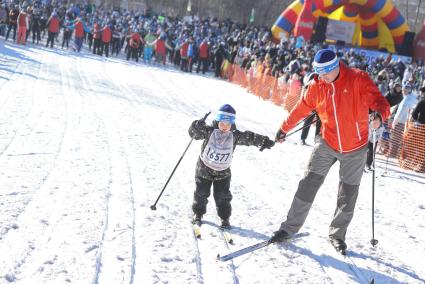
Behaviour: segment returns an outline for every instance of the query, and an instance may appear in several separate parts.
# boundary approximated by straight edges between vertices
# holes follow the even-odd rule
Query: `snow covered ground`
[[[238,147],[234,155],[232,170],[233,215],[231,219],[235,244],[227,247],[217,227],[218,222],[212,197],[205,218],[202,241],[194,238],[191,223],[191,204],[194,187],[194,172],[201,141],[193,142],[161,198],[155,212],[150,209],[190,140],[187,130],[191,122],[227,102],[236,108],[238,129],[252,131],[273,137],[285,115],[282,109],[259,99],[234,84],[208,77],[116,59],[107,59],[86,53],[78,54],[32,46],[21,46],[1,41],[0,46],[0,283],[368,283],[373,279],[378,283],[425,283],[425,227],[425,175],[400,170],[392,160],[385,175],[385,158],[377,157],[375,237],[380,241],[375,249],[371,245],[371,173],[365,174],[362,182],[355,216],[347,234],[350,259],[344,259],[333,250],[327,240],[327,230],[335,207],[339,167],[334,166],[319,192],[302,232],[307,235],[288,244],[270,246],[229,262],[216,262],[216,254],[225,254],[267,239],[284,219],[312,148],[298,145],[298,134],[271,149],[260,153],[256,147]]]

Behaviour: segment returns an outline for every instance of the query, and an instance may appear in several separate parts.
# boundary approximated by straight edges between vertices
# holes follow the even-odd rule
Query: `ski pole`
[[[298,129],[293,131],[290,133],[286,135],[285,139],[290,136],[306,128],[311,126],[313,124],[319,120],[319,118],[314,119],[311,123],[310,123]]]
[[[373,140],[372,150],[373,156],[372,165],[373,163],[372,182],[372,238],[370,242],[373,245],[371,246],[376,246],[378,242],[379,241],[375,239],[374,228],[374,215],[375,191],[375,152],[376,134],[376,130],[374,129],[372,134]]]
[[[192,137],[187,146],[177,163],[168,179],[165,184],[156,200],[154,204],[150,206],[151,210],[156,210],[156,206],[158,202],[166,188],[168,184],[176,170],[184,156],[185,155],[193,140],[193,138]],[[199,121],[205,121],[208,116],[211,112],[209,112]]]

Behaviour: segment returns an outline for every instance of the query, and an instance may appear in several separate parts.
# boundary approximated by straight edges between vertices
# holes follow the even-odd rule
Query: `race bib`
[[[233,151],[233,136],[232,132],[225,133],[219,130],[220,129],[215,129],[211,135],[207,144],[205,148],[200,157],[204,164],[213,170],[222,171],[230,167],[231,166]]]

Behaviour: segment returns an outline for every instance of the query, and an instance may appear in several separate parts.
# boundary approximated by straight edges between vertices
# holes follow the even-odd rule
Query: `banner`
[[[355,29],[356,24],[351,22],[340,21],[329,19],[328,20],[328,21],[326,33],[326,39],[331,40],[339,41],[343,41],[346,43],[351,44]]]
[[[331,45],[328,47],[336,52],[337,52],[341,50],[346,50],[344,51],[349,52],[351,51],[358,55],[359,55],[365,58],[368,64],[373,64],[377,59],[382,58],[388,58],[390,56],[391,61],[396,62],[400,60],[401,61],[406,64],[411,64],[412,62],[412,57],[411,57],[383,52],[377,50],[373,50],[351,47],[337,47],[333,45]]]

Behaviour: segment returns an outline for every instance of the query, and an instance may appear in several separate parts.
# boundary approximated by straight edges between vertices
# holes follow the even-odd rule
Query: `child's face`
[[[224,132],[226,132],[230,131],[231,127],[231,124],[225,121],[220,121],[218,125],[220,130]]]

